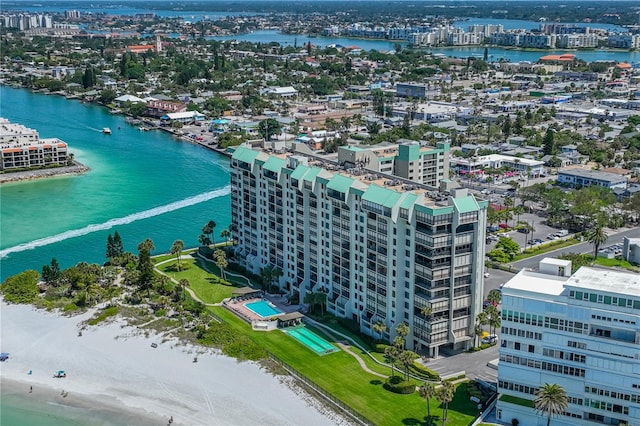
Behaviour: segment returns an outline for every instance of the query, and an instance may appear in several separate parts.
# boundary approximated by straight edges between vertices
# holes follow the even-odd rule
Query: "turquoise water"
[[[304,327],[294,328],[286,331],[292,337],[298,341],[311,349],[318,354],[325,354],[336,351],[336,348],[331,344],[319,336]]]
[[[92,169],[82,176],[71,176],[3,184],[0,188],[0,279],[4,278],[26,269],[41,270],[54,256],[64,268],[82,261],[101,263],[105,261],[107,235],[118,229],[126,249],[135,253],[139,242],[151,237],[156,248],[156,253],[169,251],[174,240],[183,239],[186,247],[195,247],[203,225],[210,220],[216,221],[215,238],[230,224],[229,159],[199,146],[180,141],[161,131],[141,132],[124,122],[124,117],[110,114],[106,109],[57,96],[49,96],[3,86],[0,90],[0,116],[38,130],[41,137],[58,137],[66,142],[79,161]],[[109,136],[101,133],[102,127],[110,127],[114,133]]]
[[[275,30],[260,30],[252,33],[236,35],[215,37],[208,37],[217,40],[235,40],[256,43],[276,42],[284,46],[292,46],[296,44],[300,47],[310,42],[315,46],[325,47],[332,44],[337,44],[343,46],[357,46],[364,50],[392,51],[399,41],[376,40],[367,40],[339,37],[326,37],[308,38],[307,36],[281,33]],[[603,60],[635,63],[640,61],[640,51],[584,50],[555,50],[531,51],[507,49],[496,47],[488,47],[489,62],[496,62],[502,59],[512,62],[525,61],[535,62],[542,56],[550,54],[573,53],[579,59],[588,62]],[[454,47],[446,47],[427,49],[431,53],[440,53],[450,57],[465,58],[471,56],[483,56],[485,47],[477,46],[473,47],[458,46]],[[476,21],[466,21],[462,23],[465,27]],[[407,45],[403,41],[401,45]]]
[[[263,301],[254,302],[243,305],[253,312],[257,314],[263,318],[267,318],[276,315],[282,314],[283,312],[276,308],[270,305],[269,302],[262,300]]]

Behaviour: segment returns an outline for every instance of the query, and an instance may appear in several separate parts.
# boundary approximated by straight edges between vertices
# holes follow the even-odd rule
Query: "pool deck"
[[[286,296],[282,296],[266,294],[264,297],[241,298],[234,298],[224,301],[225,306],[249,322],[258,321],[263,321],[267,318],[271,318],[278,315],[274,315],[266,318],[260,316],[245,306],[247,304],[260,301],[265,299],[270,302],[285,314],[299,311],[305,307],[302,305],[289,305]]]

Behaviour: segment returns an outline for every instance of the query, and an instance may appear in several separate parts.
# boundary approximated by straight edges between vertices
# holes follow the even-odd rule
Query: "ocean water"
[[[51,95],[35,94],[27,90],[2,86],[0,90],[0,116],[39,131],[41,137],[57,137],[66,141],[77,159],[91,169],[86,174],[4,184],[0,185],[0,279],[28,269],[40,270],[55,257],[64,269],[81,261],[104,263],[107,236],[116,230],[120,233],[126,250],[136,253],[138,243],[149,237],[153,240],[157,253],[169,251],[174,240],[182,239],[187,247],[195,247],[203,225],[210,220],[216,221],[216,237],[230,224],[229,159],[205,148],[178,140],[163,131],[142,132],[124,122],[124,117],[110,114],[105,108]],[[105,127],[111,128],[113,135],[103,135],[100,130]]]

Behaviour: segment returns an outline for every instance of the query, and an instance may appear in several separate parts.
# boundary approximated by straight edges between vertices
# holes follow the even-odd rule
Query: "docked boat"
[[[102,133],[106,134],[110,134],[112,133],[110,128],[106,127],[102,129]]]

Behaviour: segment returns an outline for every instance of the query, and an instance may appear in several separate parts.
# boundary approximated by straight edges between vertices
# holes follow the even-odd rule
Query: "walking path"
[[[348,345],[341,343],[337,343],[340,348],[347,353],[353,356],[357,361],[360,365],[363,370],[369,373],[386,379],[387,377],[386,375],[379,373],[376,372],[368,368],[363,359],[357,354],[352,351]]]
[[[312,319],[307,316],[307,321],[320,328],[327,330],[327,332],[335,334],[348,340],[352,345],[357,347],[364,352],[375,362],[380,365],[390,368],[390,365],[380,362],[351,338]],[[362,357],[351,350],[350,345],[338,342],[338,346],[347,353],[355,358],[363,370],[378,377],[387,378],[387,375],[373,371],[366,364]],[[179,281],[160,270],[158,267],[163,264],[176,260],[171,258],[155,264],[154,268],[157,272],[169,278],[174,283],[179,285]],[[185,290],[190,294],[193,299],[198,301],[207,306],[222,306],[222,302],[216,303],[206,303],[199,298],[191,288],[185,286]],[[188,255],[199,260],[203,268],[208,272],[215,275],[206,265],[208,260],[199,253],[195,252]],[[251,286],[251,281],[247,278],[241,275],[225,272],[229,274],[247,281],[247,285]],[[413,376],[411,377],[417,380],[424,381],[426,380]]]
[[[175,260],[171,258],[164,261],[158,263],[154,265],[154,270],[160,274],[167,277],[175,284],[180,285],[179,281],[160,270],[158,267],[163,264],[174,261]],[[204,304],[206,306],[221,306],[222,304],[221,302],[217,303],[207,303],[200,299],[191,288],[185,286],[184,290],[188,292],[193,299],[199,302]],[[207,269],[208,272],[212,272],[210,271]]]

